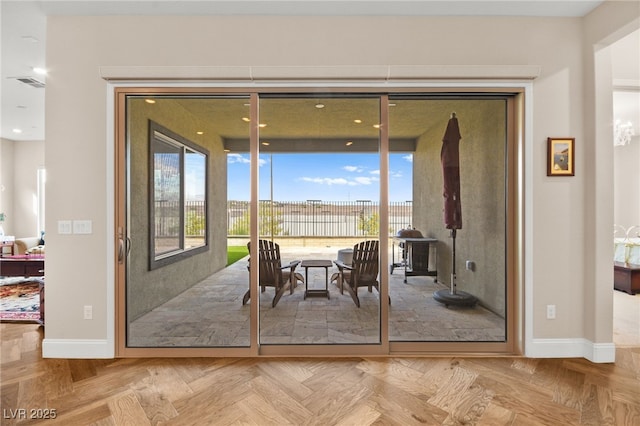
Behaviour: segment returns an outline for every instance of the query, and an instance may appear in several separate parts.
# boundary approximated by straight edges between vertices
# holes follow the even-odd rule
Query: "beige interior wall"
[[[457,231],[456,246],[456,262],[457,288],[477,296],[482,305],[503,317],[505,316],[506,244],[506,183],[505,178],[506,136],[506,100],[467,100],[463,101],[429,101],[430,110],[440,113],[440,117],[428,116],[429,121],[434,123],[419,139],[414,157],[414,194],[413,198],[414,214],[414,226],[426,236],[438,238],[437,253],[438,280],[449,286],[451,282],[452,262],[452,241],[449,230],[443,226],[443,182],[440,154],[444,132],[451,112],[456,112],[462,138],[459,145],[460,157],[461,200],[463,228]],[[465,260],[473,261],[477,267],[473,271],[465,269]]]
[[[614,147],[614,198],[615,202],[614,213],[614,224],[627,229],[632,226],[640,225],[640,136],[635,136],[630,144],[623,146]],[[623,232],[618,232],[617,236],[623,236]],[[636,231],[640,232],[640,228]]]
[[[2,138],[0,141],[0,212],[4,212],[6,216],[2,225],[5,235],[15,235],[14,226],[14,211],[13,206],[14,188],[14,141]]]
[[[37,212],[34,206],[35,201],[37,198],[38,176],[37,175],[38,169],[44,167],[45,163],[44,152],[44,141],[20,141],[15,143],[14,154],[14,212],[15,216],[14,225],[14,231],[17,237],[39,237],[37,219]]]
[[[100,66],[143,66],[324,65],[328,66],[405,65],[541,65],[541,75],[533,84],[533,119],[528,125],[532,156],[524,159],[526,168],[531,171],[532,204],[527,222],[532,225],[532,252],[526,254],[532,293],[524,295],[532,302],[531,338],[565,338],[584,337],[603,342],[611,342],[612,328],[597,334],[585,332],[584,310],[580,302],[586,298],[585,292],[594,293],[593,285],[585,285],[587,259],[584,247],[592,242],[584,237],[597,225],[586,211],[585,193],[592,169],[585,166],[596,161],[588,139],[578,145],[576,161],[577,177],[552,180],[546,176],[546,137],[551,136],[572,136],[581,142],[585,136],[584,107],[594,105],[584,78],[583,20],[577,18],[359,17],[54,17],[48,19],[47,65],[52,71],[47,81],[46,154],[50,179],[46,196],[51,202],[47,212],[47,229],[55,228],[58,220],[79,217],[94,220],[93,235],[49,235],[47,278],[47,337],[57,339],[104,339],[107,334],[107,303],[113,283],[107,282],[113,254],[108,251],[112,237],[108,224],[113,212],[106,209],[113,197],[104,178],[108,176],[106,154],[112,141],[107,139],[107,84],[99,77]],[[546,303],[557,305],[558,318],[551,322],[544,317]],[[94,305],[94,320],[82,321],[82,305]],[[600,313],[586,314],[598,321]],[[609,19],[606,12],[597,21]]]
[[[216,133],[212,122],[198,122],[196,117],[180,105],[178,101],[166,100],[159,100],[154,104],[148,104],[141,98],[129,101],[129,121],[128,121],[131,167],[129,207],[131,248],[137,255],[129,257],[127,285],[127,302],[128,320],[132,321],[179,294],[199,281],[225,266],[227,253],[226,232],[219,232],[226,229],[226,155],[223,151],[221,138]],[[150,271],[148,262],[149,256],[149,119],[193,142],[209,151],[208,197],[209,201],[209,250],[180,261]],[[202,131],[203,135],[196,134],[196,130]]]
[[[34,207],[34,203],[37,197],[37,172],[39,168],[44,167],[44,141],[15,141],[2,139],[2,147],[0,154],[2,161],[0,187],[0,211],[5,213],[9,216],[3,226],[6,235],[12,235],[17,238],[26,237],[39,237],[37,222],[37,212]]]

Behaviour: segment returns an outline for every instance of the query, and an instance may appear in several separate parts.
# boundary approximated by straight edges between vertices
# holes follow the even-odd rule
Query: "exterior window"
[[[174,133],[154,122],[150,121],[150,201],[149,205],[150,215],[150,257],[149,268],[154,269],[208,249],[207,232],[207,177],[208,151],[183,137]]]

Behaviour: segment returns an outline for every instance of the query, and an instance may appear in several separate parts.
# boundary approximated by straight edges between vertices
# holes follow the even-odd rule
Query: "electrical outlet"
[[[85,305],[84,308],[84,319],[87,320],[91,320],[92,318],[92,306],[90,305]]]
[[[556,319],[556,305],[547,305],[547,319]]]

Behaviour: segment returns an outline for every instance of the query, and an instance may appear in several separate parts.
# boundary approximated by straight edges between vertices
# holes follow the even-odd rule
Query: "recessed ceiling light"
[[[260,122],[259,127],[262,128],[267,127],[267,124],[261,123]]]
[[[351,146],[353,143],[354,142],[350,140],[348,141],[347,141],[345,145],[347,146]]]
[[[199,135],[203,135],[205,133],[202,131],[197,131],[196,133]]]
[[[150,98],[146,99],[145,98],[145,102],[149,104],[154,104],[157,102],[153,99],[148,99]]]
[[[316,105],[315,103],[315,107],[319,109],[321,109],[325,107],[325,104],[324,104],[320,102],[319,101]]]
[[[263,140],[262,145],[267,146],[271,145],[270,144],[269,142],[265,141],[264,142]]]
[[[250,122],[250,118],[246,117],[242,117],[242,121],[246,122]]]
[[[355,118],[354,123],[359,124],[363,123],[362,122],[362,120],[360,119],[356,119]]]
[[[22,130],[17,128],[13,128],[15,129],[12,129],[13,133],[19,134],[22,133]]]
[[[32,69],[34,73],[41,75],[45,75],[47,74],[47,70],[43,68],[39,67],[33,67]]]
[[[377,129],[378,129],[382,126],[379,124],[374,124],[373,127]]]
[[[394,107],[398,105],[395,103],[389,103],[388,106],[390,107]]]

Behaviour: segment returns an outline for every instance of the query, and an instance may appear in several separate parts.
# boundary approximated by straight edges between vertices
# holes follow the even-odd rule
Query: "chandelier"
[[[632,137],[635,136],[635,132],[631,122],[629,121],[623,124],[621,120],[616,120],[614,126],[614,146],[621,146],[630,144]]]

